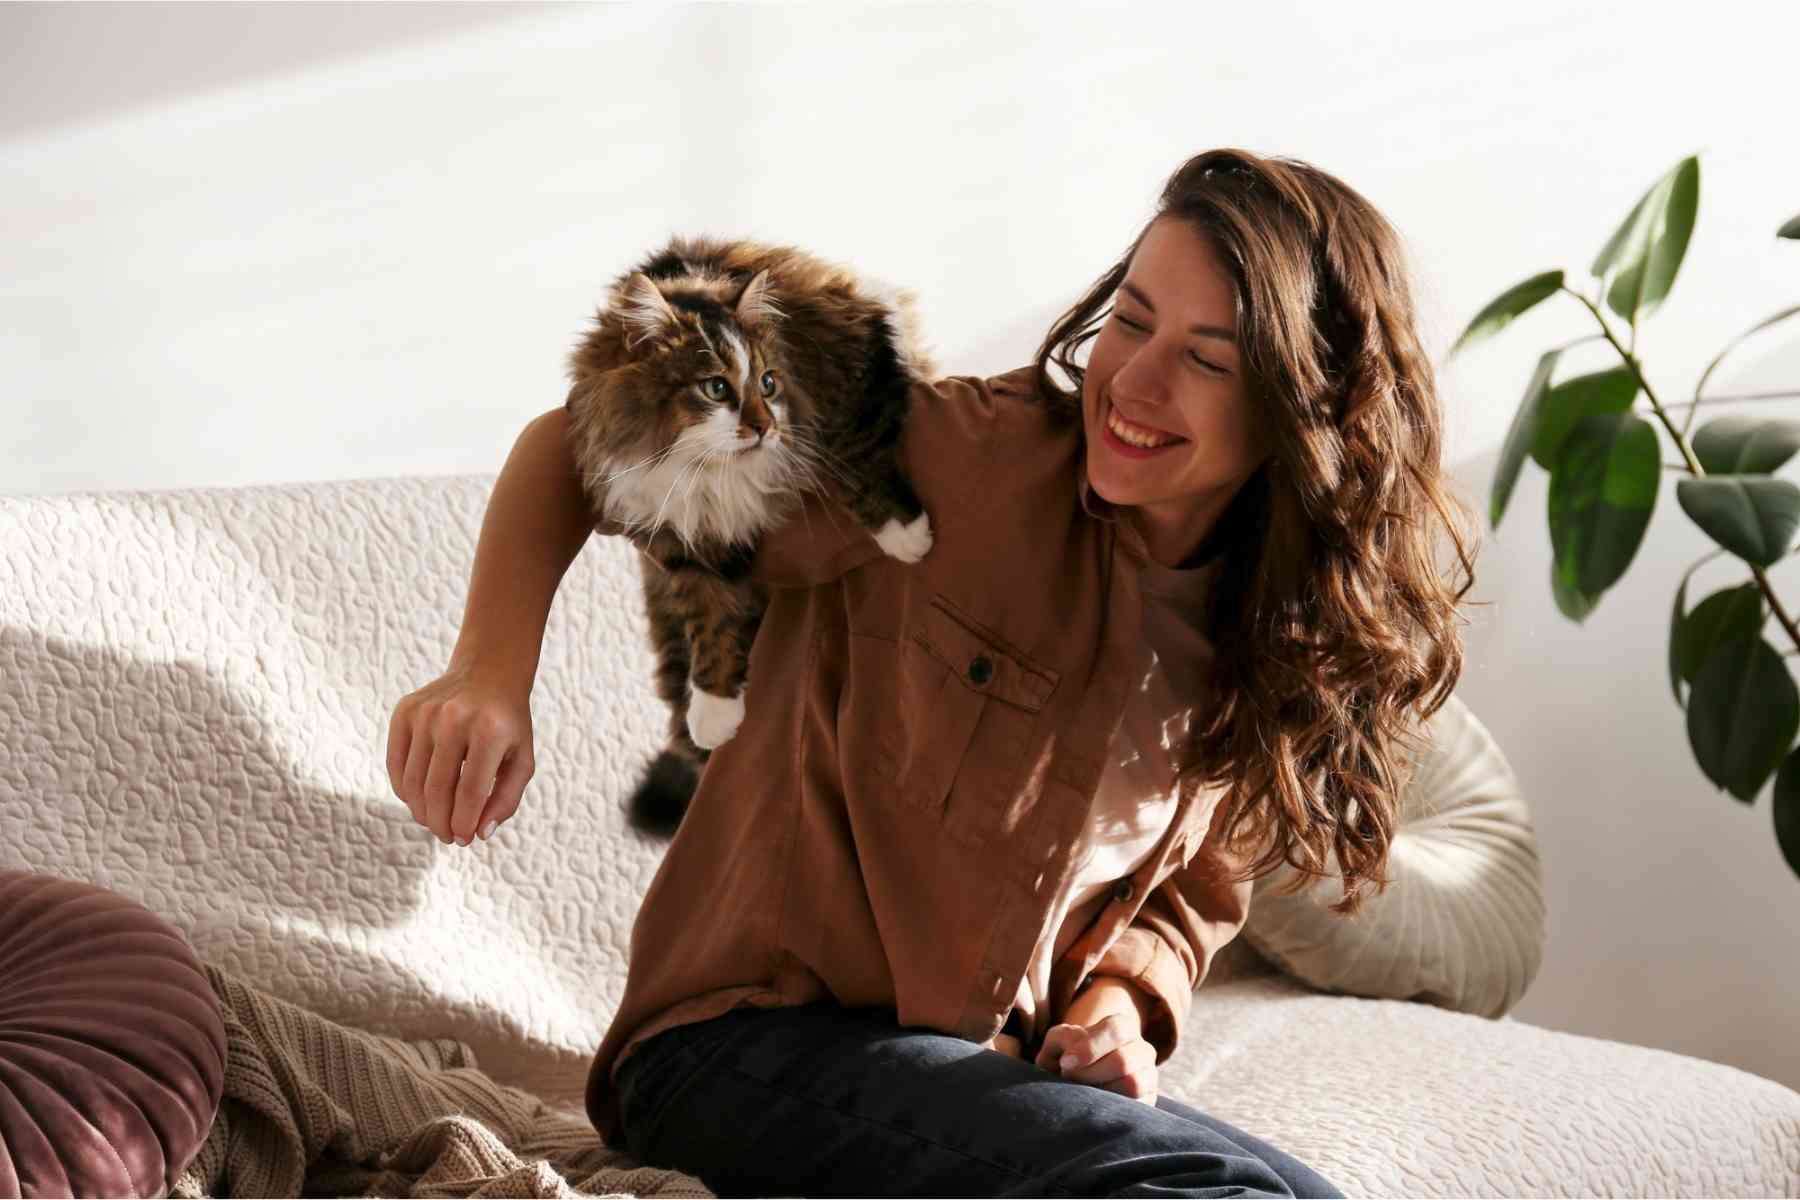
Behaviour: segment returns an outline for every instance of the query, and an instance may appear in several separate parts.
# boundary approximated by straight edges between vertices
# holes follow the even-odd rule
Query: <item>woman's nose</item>
[[[1158,406],[1166,400],[1169,394],[1166,380],[1155,355],[1147,348],[1141,348],[1114,373],[1111,389],[1128,402],[1137,406],[1148,407]]]

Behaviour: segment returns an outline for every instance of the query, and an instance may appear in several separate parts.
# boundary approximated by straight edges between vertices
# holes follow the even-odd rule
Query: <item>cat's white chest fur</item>
[[[687,544],[752,542],[783,510],[782,502],[798,484],[796,469],[777,431],[757,449],[739,451],[735,417],[721,408],[720,413],[686,430],[668,450],[644,464],[608,464],[606,490],[606,515],[633,528],[650,531],[665,527]]]

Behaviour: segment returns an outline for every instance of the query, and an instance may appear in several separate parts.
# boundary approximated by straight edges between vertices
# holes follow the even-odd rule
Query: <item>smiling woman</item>
[[[1473,583],[1474,515],[1446,485],[1441,462],[1442,415],[1430,362],[1419,342],[1399,237],[1379,211],[1341,181],[1303,162],[1218,149],[1189,160],[1167,181],[1155,215],[1127,252],[1049,332],[1036,358],[1039,387],[1065,410],[1079,406],[1087,437],[1086,482],[1141,531],[1155,561],[1170,567],[1223,559],[1206,617],[1219,655],[1213,687],[1220,700],[1193,729],[1185,767],[1206,784],[1228,787],[1226,840],[1262,849],[1251,871],[1258,876],[1285,860],[1295,868],[1293,889],[1341,864],[1345,896],[1333,907],[1347,915],[1357,911],[1366,885],[1380,887],[1406,758],[1418,750],[1418,724],[1443,704],[1461,673],[1457,607]],[[1052,381],[1051,362],[1076,383],[1072,395]],[[1455,559],[1451,572],[1440,569],[1437,553],[1445,540]],[[1073,356],[1090,339],[1094,343],[1085,365]]]

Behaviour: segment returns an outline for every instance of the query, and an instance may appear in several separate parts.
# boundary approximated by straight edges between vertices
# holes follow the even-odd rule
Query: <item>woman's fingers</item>
[[[391,787],[397,797],[411,804],[404,786],[404,777],[413,736],[412,723],[412,707],[406,698],[397,704],[391,717],[388,733],[386,764]]]
[[[435,730],[430,764],[425,777],[422,801],[426,825],[441,841],[449,843],[454,840],[450,825],[454,792],[460,778],[468,744],[467,732],[454,725]]]
[[[474,839],[480,826],[482,811],[495,784],[503,758],[512,748],[511,744],[497,736],[477,736],[470,744],[455,791],[454,806],[450,821],[452,837],[460,844],[466,845]]]
[[[1137,1040],[1113,1050],[1088,1066],[1062,1072],[1065,1079],[1100,1087],[1137,1099],[1143,1098],[1146,1093],[1154,1095],[1156,1051],[1148,1042]]]
[[[485,839],[514,815],[519,805],[523,790],[536,770],[531,745],[527,742],[502,762],[493,790],[479,818],[477,834]]]
[[[1053,1027],[1047,1034],[1036,1060],[1037,1065],[1047,1070],[1065,1075],[1089,1066],[1126,1043],[1134,1035],[1122,1016],[1114,1013],[1090,1026],[1063,1024]]]
[[[1072,1024],[1055,1025],[1046,1035],[1035,1064],[1070,1081],[1111,1090],[1128,1097],[1154,1103],[1156,1092],[1156,1049],[1140,1037],[1124,1017],[1115,1013],[1088,1027]]]
[[[416,822],[429,828],[426,811],[423,804],[426,777],[432,760],[432,736],[428,725],[421,722],[415,724],[409,741],[406,762],[402,777],[402,798],[407,804]]]
[[[389,723],[386,763],[391,785],[417,822],[446,844],[471,844],[491,822],[497,825],[512,816],[535,769],[529,700],[461,669],[455,669],[398,701]]]

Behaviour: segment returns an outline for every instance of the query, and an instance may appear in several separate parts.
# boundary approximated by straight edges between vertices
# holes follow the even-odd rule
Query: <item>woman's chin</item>
[[[1131,481],[1118,479],[1110,471],[1090,472],[1089,482],[1095,493],[1113,507],[1131,507],[1142,503],[1144,498],[1143,489],[1132,486]]]

